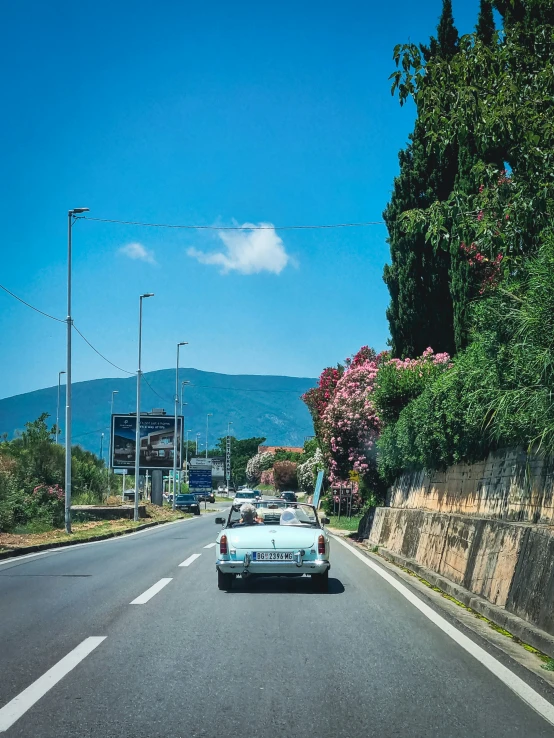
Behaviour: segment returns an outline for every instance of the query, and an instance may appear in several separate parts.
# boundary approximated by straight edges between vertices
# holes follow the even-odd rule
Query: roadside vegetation
[[[554,210],[554,3],[535,0],[481,0],[475,33],[460,38],[454,23],[451,0],[445,0],[436,35],[425,45],[406,44],[395,47],[392,89],[402,104],[414,100],[418,117],[406,148],[399,155],[400,168],[385,215],[392,258],[383,275],[391,296],[387,315],[391,332],[390,351],[378,354],[366,345],[342,364],[324,369],[316,387],[303,396],[310,410],[332,493],[327,498],[328,511],[340,484],[353,486],[360,506],[383,499],[385,489],[404,469],[439,469],[458,462],[482,459],[493,449],[520,445],[541,453],[554,453],[554,234],[551,215]],[[500,13],[504,25],[500,34],[495,27],[493,7]]]

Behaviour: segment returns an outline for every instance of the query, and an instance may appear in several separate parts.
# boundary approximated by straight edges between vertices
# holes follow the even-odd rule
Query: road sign
[[[230,484],[231,470],[231,440],[230,436],[227,436],[226,443],[225,471],[225,475],[227,486],[231,485]]]
[[[319,502],[321,491],[324,474],[323,470],[320,470],[317,477],[314,494],[313,501],[314,506],[317,508]]]
[[[212,492],[212,475],[211,468],[205,468],[203,469],[194,467],[190,469],[189,476],[189,493],[196,494],[203,493],[203,494]]]

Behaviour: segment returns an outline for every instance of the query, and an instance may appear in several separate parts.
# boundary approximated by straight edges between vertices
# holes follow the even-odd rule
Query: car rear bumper
[[[259,574],[265,576],[289,574],[322,574],[330,568],[330,562],[327,560],[317,560],[303,561],[299,564],[293,561],[281,562],[258,562],[252,561],[247,565],[242,561],[223,560],[219,559],[216,562],[216,568],[223,573],[242,574],[245,572],[248,574]]]

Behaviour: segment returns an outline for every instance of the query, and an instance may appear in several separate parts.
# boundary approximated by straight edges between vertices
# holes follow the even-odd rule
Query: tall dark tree
[[[400,216],[408,210],[428,207],[433,201],[447,199],[453,188],[458,169],[458,153],[456,147],[449,147],[441,152],[428,152],[423,126],[417,121],[408,147],[399,154],[400,174],[395,180],[392,198],[383,215],[388,227],[391,253],[391,264],[386,266],[384,276],[391,298],[387,314],[390,328],[392,354],[397,357],[415,356],[421,354],[430,345],[434,350],[453,353],[455,345],[453,327],[453,307],[450,293],[449,256],[446,252],[433,250],[423,234],[407,233]],[[444,0],[436,38],[432,37],[428,47],[421,47],[424,57],[428,60],[436,56],[449,61],[457,52],[459,41],[453,18],[451,0]]]
[[[477,38],[483,43],[488,46],[492,44],[495,32],[496,31],[491,0],[480,0],[480,8],[476,30]]]

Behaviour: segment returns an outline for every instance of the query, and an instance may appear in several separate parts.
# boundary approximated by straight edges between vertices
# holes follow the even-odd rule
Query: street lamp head
[[[64,370],[59,372],[60,376],[62,374],[66,374],[66,371]]]
[[[75,215],[75,214],[79,214],[90,211],[90,209],[85,207],[80,207],[82,208],[75,208],[69,211],[69,213]]]
[[[181,346],[188,345],[188,342],[182,342],[178,343],[178,346]]]
[[[119,392],[118,390],[114,390],[113,392],[112,390],[112,394],[118,394]]]
[[[213,413],[207,413],[207,417],[212,417],[213,415]]]
[[[146,298],[153,297],[154,295],[154,293],[145,293],[140,296],[141,299]]]

